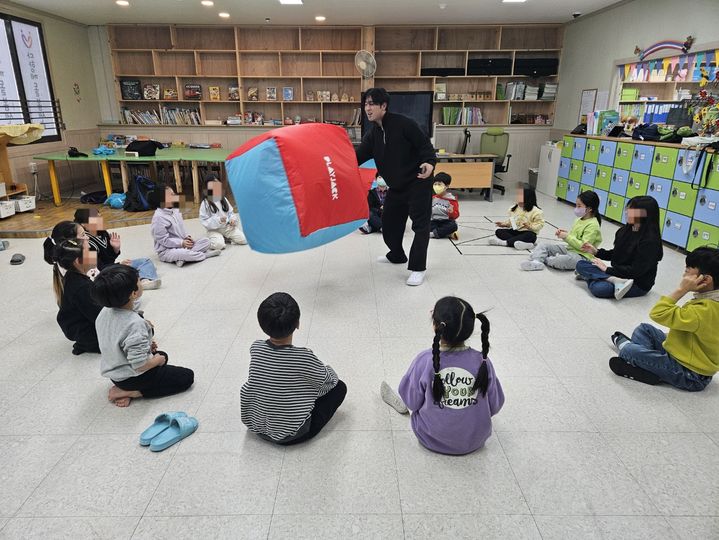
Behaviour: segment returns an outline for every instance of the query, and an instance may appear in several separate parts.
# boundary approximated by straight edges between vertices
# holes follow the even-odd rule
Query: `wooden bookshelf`
[[[434,122],[442,125],[442,106],[480,107],[487,124],[508,125],[515,114],[544,115],[551,124],[554,114],[554,101],[529,101],[525,103],[497,99],[497,85],[531,78],[514,74],[515,61],[530,58],[560,58],[563,28],[559,25],[465,25],[443,26],[309,27],[189,26],[154,25],[108,25],[117,103],[123,111],[151,113],[164,121],[163,108],[194,111],[202,124],[235,115],[261,114],[265,122],[299,118],[303,121],[329,121],[351,123],[360,104],[362,91],[372,86],[383,86],[389,91],[435,91],[437,82],[446,84],[448,97],[456,97],[451,101],[435,101]],[[122,97],[121,80],[139,80],[141,88],[148,84],[159,84],[161,99],[166,88],[175,89],[179,100],[129,100]],[[371,50],[376,56],[377,69],[374,78],[363,79],[354,66],[355,52],[361,49]],[[485,60],[502,61],[508,70],[492,75],[473,75],[468,63]],[[201,84],[200,100],[183,99],[186,84]],[[210,86],[220,87],[220,100],[209,100]],[[239,100],[229,100],[229,87],[239,88]],[[257,100],[249,100],[249,88],[257,88]],[[284,88],[292,88],[292,100],[284,100]],[[275,88],[276,100],[268,99],[268,88]],[[541,80],[557,84],[554,75]],[[453,68],[452,74],[442,75],[445,68]],[[137,121],[138,115],[129,115],[131,121]],[[330,100],[322,99],[328,91]]]

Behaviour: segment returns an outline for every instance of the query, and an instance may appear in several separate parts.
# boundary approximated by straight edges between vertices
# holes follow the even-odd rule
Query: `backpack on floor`
[[[123,207],[125,211],[135,212],[151,210],[148,197],[149,193],[158,188],[157,184],[149,178],[144,176],[138,175],[130,185],[126,194],[126,199]]]

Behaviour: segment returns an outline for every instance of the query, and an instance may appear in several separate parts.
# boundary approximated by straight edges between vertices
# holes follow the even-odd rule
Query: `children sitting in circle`
[[[415,358],[399,384],[399,395],[392,390],[386,382],[381,383],[381,398],[401,414],[411,411],[411,426],[420,443],[428,449],[439,453],[458,455],[470,453],[484,446],[492,431],[491,417],[498,413],[504,404],[504,394],[491,362],[487,356],[489,349],[489,321],[483,313],[475,314],[470,304],[459,298],[450,296],[439,299],[432,310],[432,321],[434,333],[432,348],[422,352]],[[474,331],[475,319],[479,319],[481,326],[481,353],[465,344]]]
[[[372,187],[369,191],[367,199],[368,200],[369,214],[368,221],[358,229],[364,234],[370,234],[374,232],[380,232],[382,228],[382,216],[384,203],[388,188],[386,182],[378,173]]]
[[[292,445],[314,438],[329,421],[344,400],[347,390],[346,386],[331,367],[322,363],[310,349],[292,345],[293,333],[299,328],[300,309],[296,301],[288,293],[278,292],[271,295],[260,304],[257,314],[259,325],[270,339],[254,341],[250,349],[249,379],[242,385],[240,396],[241,406],[241,419],[250,431],[257,433],[263,439],[282,445]]]
[[[194,372],[187,368],[168,365],[168,354],[158,349],[157,343],[153,340],[154,330],[153,325],[134,309],[135,302],[142,296],[143,292],[138,271],[129,265],[116,264],[107,267],[100,272],[92,285],[92,294],[96,301],[103,306],[95,322],[101,355],[100,368],[102,374],[113,382],[107,398],[119,407],[127,407],[133,398],[149,398],[173,395],[187,390],[194,382]]]
[[[164,262],[174,263],[181,268],[186,262],[200,262],[207,258],[216,256],[220,254],[220,250],[210,249],[210,240],[206,238],[193,239],[186,231],[182,215],[179,210],[180,198],[169,185],[163,189],[157,189],[150,192],[148,198],[152,207],[156,208],[151,225],[151,231],[154,241],[154,246],[160,260]]]
[[[72,353],[78,355],[88,352],[100,353],[95,327],[95,321],[102,307],[91,298],[90,289],[92,282],[88,274],[95,269],[97,260],[96,253],[90,251],[83,227],[73,222],[64,221],[57,224],[43,244],[44,260],[53,266],[53,289],[59,310],[56,319],[63,333],[69,340],[74,342]]]
[[[599,298],[613,298],[645,296],[654,285],[659,261],[663,258],[663,251],[660,228],[658,202],[651,196],[638,196],[629,200],[626,206],[626,215],[627,223],[616,231],[613,250],[598,249],[586,241],[581,250],[596,257],[590,261],[582,258],[577,264],[575,271],[578,279],[586,280],[590,293]],[[606,265],[602,260],[611,260],[611,266]]]
[[[79,223],[85,230],[91,250],[97,253],[97,269],[101,270],[110,264],[114,264],[121,251],[121,239],[118,233],[109,233],[104,228],[104,221],[98,210],[93,208],[81,208],[76,210],[74,216],[75,222]],[[120,263],[129,265],[137,269],[140,275],[142,286],[144,290],[158,289],[161,285],[161,281],[158,277],[154,263],[149,258],[138,258],[134,259],[123,259]]]
[[[701,391],[707,386],[719,369],[719,250],[712,247],[699,247],[687,255],[683,277],[674,291],[661,297],[649,313],[650,318],[658,324],[669,328],[668,334],[650,324],[642,323],[635,329],[630,338],[620,332],[615,332],[611,337],[619,355],[608,360],[610,368],[615,374],[652,385],[663,383],[688,391]],[[694,297],[681,306],[676,304],[690,291]]]
[[[489,244],[497,246],[508,246],[520,250],[533,249],[538,235],[545,223],[543,212],[537,205],[536,194],[535,190],[529,185],[525,185],[517,189],[515,203],[509,210],[509,219],[505,221],[496,221],[495,225],[499,227],[495,232],[495,237],[489,238]]]
[[[247,241],[239,226],[239,217],[234,211],[229,201],[223,194],[223,185],[215,173],[209,173],[206,178],[205,197],[200,205],[199,216],[200,221],[207,231],[211,250],[221,250],[225,248],[226,241],[238,245],[245,245]]]
[[[451,176],[443,172],[439,172],[434,177],[432,205],[430,228],[430,238],[444,238],[451,237],[455,240],[459,239],[457,233],[458,228],[456,220],[459,216],[459,207],[457,199],[448,189],[451,183]]]
[[[574,212],[577,218],[569,232],[560,228],[554,234],[559,238],[564,240],[565,244],[559,244],[544,242],[540,243],[531,251],[529,260],[520,262],[520,269],[527,271],[543,270],[546,265],[559,270],[574,270],[578,262],[583,259],[590,259],[591,255],[582,250],[582,246],[588,243],[596,248],[602,241],[600,224],[601,218],[599,211],[600,199],[594,191],[585,191],[578,195]]]

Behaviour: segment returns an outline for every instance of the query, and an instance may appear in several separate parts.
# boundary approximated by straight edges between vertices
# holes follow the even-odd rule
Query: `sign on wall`
[[[2,26],[0,29],[0,103],[0,124],[20,124],[24,123],[22,115],[18,115],[18,100],[20,99],[7,35],[4,31],[4,21],[0,19]],[[6,100],[15,101],[16,103],[10,103]]]

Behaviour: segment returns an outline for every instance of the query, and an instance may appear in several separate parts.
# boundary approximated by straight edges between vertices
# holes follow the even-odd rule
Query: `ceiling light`
[[[214,5],[214,2],[211,0],[202,0],[201,3],[203,6],[210,7]]]
[[[116,0],[116,4],[120,6],[126,7],[129,6],[129,1],[127,0]]]
[[[439,6],[440,9],[443,10],[447,7],[447,4],[445,3],[440,3]]]
[[[526,0],[502,0],[503,3],[522,3],[526,2]]]
[[[218,15],[222,18],[229,18],[230,16],[230,14],[226,12],[220,12]]]
[[[280,4],[285,5],[302,5],[304,1],[300,0],[279,0]]]
[[[319,22],[323,22],[327,19],[325,18],[327,17],[319,15],[321,16],[315,16],[315,20]]]

